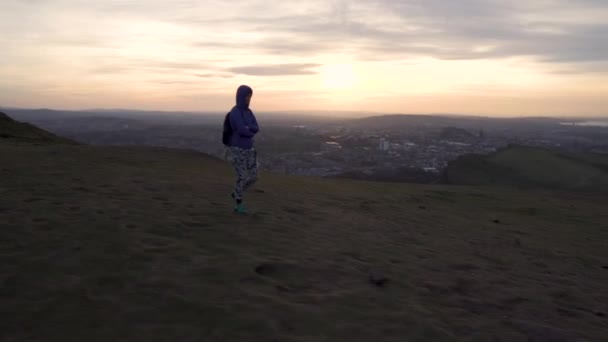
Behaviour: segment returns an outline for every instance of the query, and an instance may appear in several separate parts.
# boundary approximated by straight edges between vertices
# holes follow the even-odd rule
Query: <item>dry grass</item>
[[[22,147],[0,146],[0,318],[0,341],[552,341],[603,341],[608,334],[608,219],[604,195],[545,191],[521,191],[492,188],[385,184],[263,175],[259,188],[246,199],[255,212],[245,217],[232,215],[229,195],[233,172],[225,163],[193,152],[148,148],[123,148],[76,146]]]

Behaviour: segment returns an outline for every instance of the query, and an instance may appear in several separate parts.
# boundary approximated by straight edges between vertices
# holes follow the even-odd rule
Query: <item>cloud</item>
[[[180,85],[189,84],[197,84],[197,82],[189,80],[155,80],[153,81],[149,81],[149,83],[153,83],[169,85],[182,84]]]
[[[310,75],[317,74],[317,72],[309,69],[316,68],[322,66],[319,64],[310,63],[304,64],[297,64],[261,65],[244,66],[229,68],[228,71],[238,74],[258,76],[276,76],[299,75]]]
[[[194,76],[201,78],[231,78],[235,76],[231,74],[223,74],[211,73],[208,73],[204,74],[194,74]]]
[[[88,69],[88,72],[95,74],[121,74],[135,72],[144,70],[145,71],[157,73],[188,73],[194,71],[205,71],[213,68],[211,63],[203,62],[196,62],[185,60],[174,60],[176,61],[157,59],[152,57],[148,58],[122,58],[98,56]]]
[[[350,54],[362,60],[379,60],[402,59],[413,57],[428,57],[440,59],[495,59],[515,57],[531,57],[546,63],[581,63],[582,68],[594,66],[586,62],[608,61],[608,46],[605,42],[608,35],[608,22],[602,18],[608,17],[608,2],[591,0],[574,2],[563,0],[552,0],[528,3],[512,0],[464,0],[447,2],[442,0],[418,0],[406,1],[377,0],[373,1],[335,1],[304,13],[276,13],[271,9],[260,15],[241,17],[231,17],[229,21],[216,21],[218,29],[243,26],[259,33],[259,38],[218,43],[226,49],[257,52],[285,56],[316,56],[321,54],[340,53]]]
[[[96,65],[98,66],[93,66],[90,70],[91,73],[96,74],[116,74],[125,73],[131,71],[131,70],[128,66],[124,65]]]
[[[154,74],[171,80],[174,75],[196,77],[202,82],[209,78],[210,83],[241,75],[266,77],[316,74],[319,67],[328,60],[325,56],[343,56],[361,61],[405,61],[425,57],[447,60],[501,59],[519,57],[533,59],[556,73],[605,73],[608,69],[608,0],[542,0],[535,1],[501,0],[320,0],[275,2],[271,6],[264,0],[205,1],[191,0],[104,1],[90,2],[78,0],[41,0],[37,1],[3,0],[0,5],[0,42],[4,47],[4,54],[0,54],[0,70],[17,70],[26,75],[35,66],[44,74],[43,65],[47,62],[49,71],[68,66],[69,72],[104,76],[129,73]],[[271,64],[279,59],[282,64]]]

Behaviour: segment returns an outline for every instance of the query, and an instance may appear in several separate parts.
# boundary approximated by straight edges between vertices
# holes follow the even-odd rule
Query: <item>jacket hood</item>
[[[245,108],[245,109],[249,108],[249,102],[247,101],[247,97],[253,94],[253,89],[246,85],[242,85],[238,88],[236,96],[236,105],[241,108]]]

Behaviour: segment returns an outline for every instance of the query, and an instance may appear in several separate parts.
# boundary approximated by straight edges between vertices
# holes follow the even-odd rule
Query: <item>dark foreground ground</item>
[[[496,341],[608,341],[608,197],[596,194],[537,191],[527,192],[496,188],[401,185],[265,176],[248,199],[255,212],[245,218],[232,215],[229,197],[232,171],[225,163],[192,152],[147,148],[116,148],[77,146],[29,147],[0,146],[0,341]]]

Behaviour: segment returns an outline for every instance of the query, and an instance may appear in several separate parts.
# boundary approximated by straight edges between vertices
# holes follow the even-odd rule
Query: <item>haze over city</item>
[[[239,84],[250,84],[255,92],[253,107],[259,111],[305,110],[360,111],[391,113],[455,113],[501,116],[550,115],[608,115],[608,48],[605,43],[608,30],[608,1],[503,1],[464,0],[448,2],[436,0],[389,1],[287,1],[270,3],[263,1],[151,1],[5,0],[0,3],[0,43],[4,47],[0,59],[0,105],[9,107],[77,109],[102,108],[124,108],[153,110],[223,111],[230,108],[234,100],[234,91]]]

